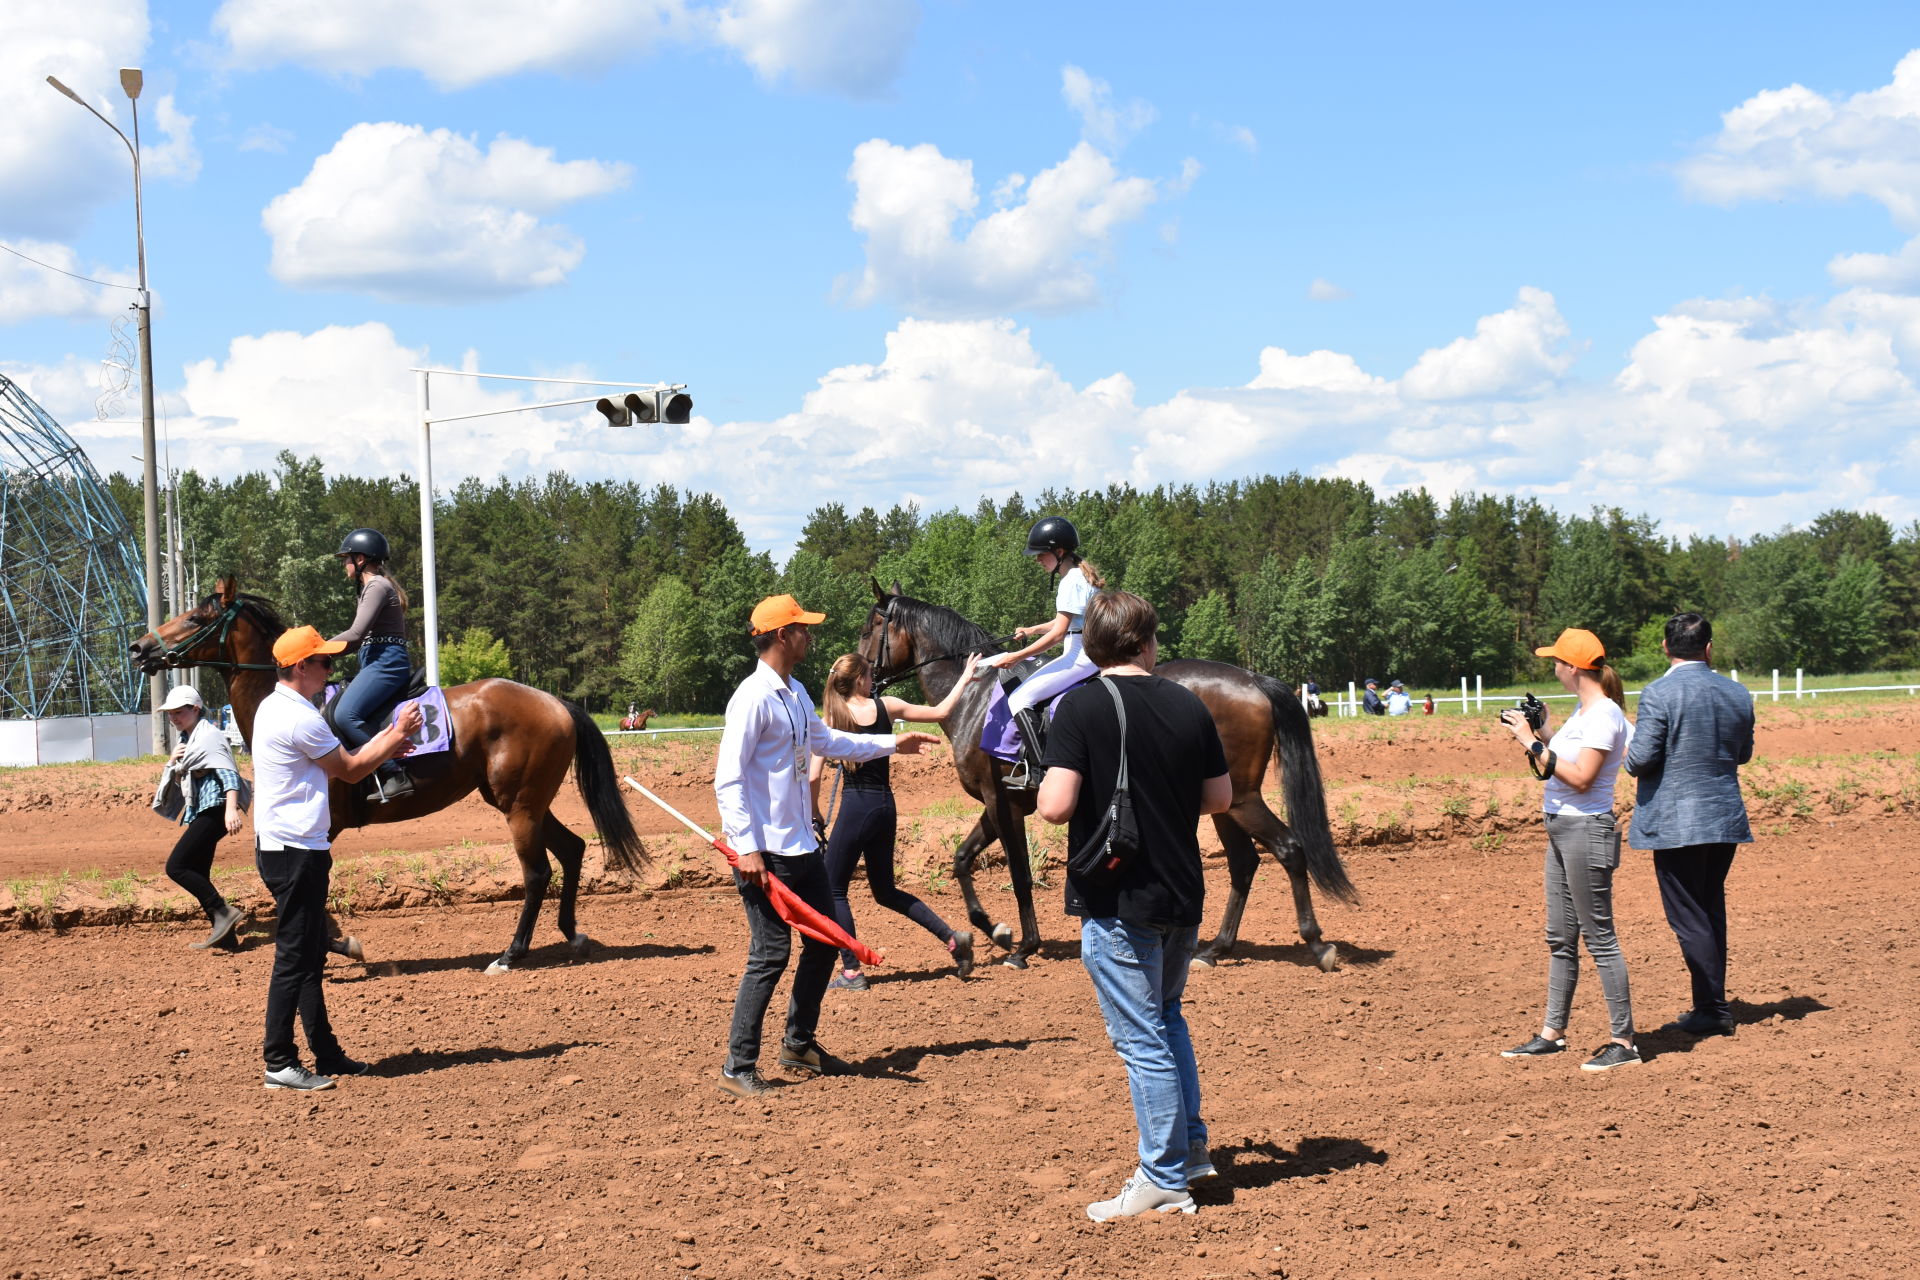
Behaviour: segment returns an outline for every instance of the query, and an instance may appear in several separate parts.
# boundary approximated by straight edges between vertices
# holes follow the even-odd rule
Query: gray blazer
[[[1751,759],[1754,742],[1753,698],[1745,688],[1711,670],[1703,661],[1679,664],[1646,687],[1639,700],[1636,728],[1624,760],[1624,769],[1637,779],[1636,807],[1631,820],[1629,844],[1638,850],[1669,849],[1706,844],[1751,842],[1752,835],[1738,780],[1738,767]]]

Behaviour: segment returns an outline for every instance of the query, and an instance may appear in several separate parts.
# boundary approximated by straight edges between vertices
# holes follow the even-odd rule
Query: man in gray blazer
[[[1623,765],[1638,783],[1629,837],[1630,847],[1652,851],[1665,913],[1680,946],[1692,980],[1692,1009],[1669,1026],[1695,1036],[1730,1035],[1735,1029],[1725,994],[1727,936],[1724,886],[1737,844],[1752,842],[1751,831],[1738,780],[1738,767],[1751,759],[1754,741],[1754,707],[1748,690],[1711,670],[1711,624],[1698,613],[1681,613],[1667,621],[1663,648],[1671,662],[1669,671],[1646,687],[1639,700],[1637,723]]]

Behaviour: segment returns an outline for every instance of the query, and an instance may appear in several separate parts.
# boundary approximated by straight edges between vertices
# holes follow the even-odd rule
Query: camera
[[[1522,715],[1533,732],[1537,734],[1544,729],[1548,709],[1536,696],[1529,692],[1517,701],[1513,709]],[[1502,723],[1506,723],[1507,710],[1500,711],[1497,717]]]

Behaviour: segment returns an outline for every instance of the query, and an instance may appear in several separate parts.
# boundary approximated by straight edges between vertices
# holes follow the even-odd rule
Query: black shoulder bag
[[[1127,720],[1124,703],[1113,680],[1100,677],[1114,702],[1119,724],[1119,768],[1111,801],[1101,823],[1085,846],[1069,854],[1068,872],[1088,884],[1106,884],[1118,879],[1137,858],[1141,850],[1139,833],[1130,797],[1126,744]]]

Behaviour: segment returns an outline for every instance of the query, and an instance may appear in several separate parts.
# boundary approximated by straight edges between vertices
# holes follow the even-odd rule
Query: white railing
[[[1823,694],[1830,695],[1857,693],[1904,693],[1910,696],[1920,695],[1920,683],[1809,688],[1805,683],[1804,669],[1795,669],[1791,688],[1783,690],[1780,670],[1772,670],[1770,686],[1743,685],[1756,700],[1779,702],[1783,696],[1795,699],[1816,699]],[[1447,705],[1458,705],[1460,715],[1485,711],[1490,702],[1496,710],[1510,707],[1518,698],[1485,694],[1483,677],[1475,676],[1470,694],[1466,676],[1460,679],[1460,696],[1434,697],[1435,715]],[[1362,715],[1361,702],[1354,684],[1350,682],[1345,696],[1328,701],[1330,712],[1342,716]],[[1537,694],[1541,701],[1574,700],[1577,694]],[[1409,715],[1423,714],[1423,699],[1415,698]],[[1624,690],[1625,697],[1634,698],[1640,696],[1642,689]],[[1729,676],[1734,682],[1741,683],[1736,668]]]

